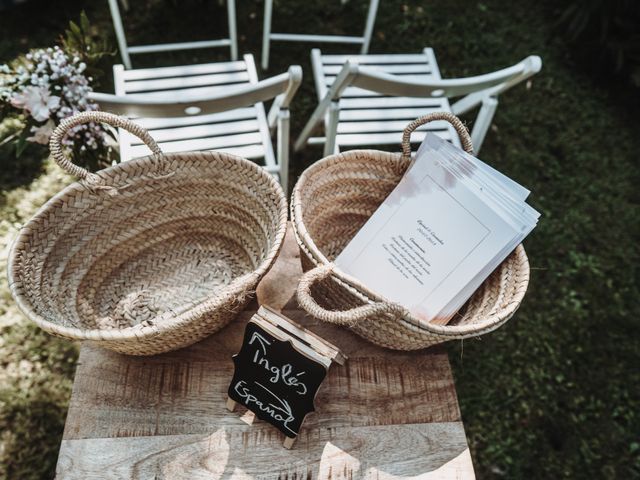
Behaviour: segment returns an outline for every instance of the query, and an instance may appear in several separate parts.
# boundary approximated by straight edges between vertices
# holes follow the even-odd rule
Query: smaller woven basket
[[[424,324],[402,306],[391,302],[369,289],[359,281],[339,270],[332,262],[396,186],[411,162],[410,134],[418,127],[430,121],[443,120],[450,122],[456,130],[466,151],[472,154],[473,148],[467,130],[458,118],[449,113],[442,112],[426,115],[409,124],[404,131],[402,143],[402,155],[374,150],[354,150],[326,157],[312,165],[301,175],[292,193],[291,214],[295,236],[300,248],[303,268],[306,272],[299,283],[297,294],[299,305],[310,314],[321,320],[349,327],[358,334],[376,344],[393,349],[410,350],[419,349],[450,340],[477,336],[494,330],[511,318],[521,303],[528,284],[529,265],[523,246],[519,245],[512,253],[486,280],[467,303],[447,325]],[[425,208],[438,208],[425,204]]]
[[[200,152],[163,154],[148,132],[126,119],[104,112],[84,112],[62,122],[52,136],[50,144],[53,157],[62,168],[81,179],[50,199],[20,231],[10,250],[8,274],[11,292],[22,311],[43,329],[55,335],[75,340],[89,340],[101,346],[126,354],[147,355],[169,351],[189,345],[222,328],[247,304],[258,282],[274,262],[284,239],[287,217],[286,199],[278,182],[259,165],[236,156],[217,152]],[[102,122],[125,129],[141,138],[154,153],[92,173],[71,163],[63,154],[61,143],[66,133],[77,125],[90,122]]]

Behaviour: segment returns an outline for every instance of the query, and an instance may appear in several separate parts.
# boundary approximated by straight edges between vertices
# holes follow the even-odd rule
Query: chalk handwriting
[[[241,380],[236,383],[234,388],[235,392],[245,401],[247,408],[251,409],[252,404],[262,412],[267,414],[274,420],[280,422],[282,426],[295,435],[298,434],[289,427],[289,423],[295,419],[290,406],[286,400],[280,398],[265,386],[256,381],[255,384],[268,392],[273,397],[276,404],[272,403],[267,403],[258,399],[256,396],[251,393],[246,381]]]
[[[268,381],[275,383],[281,381],[288,386],[294,387],[296,393],[300,395],[305,395],[308,391],[306,384],[299,379],[304,375],[304,371],[294,374],[292,364],[285,364],[280,367],[271,364],[266,356],[267,352],[267,346],[272,344],[258,333],[254,332],[248,344],[253,344],[255,340],[258,345],[253,357],[253,363],[259,365],[272,374]]]

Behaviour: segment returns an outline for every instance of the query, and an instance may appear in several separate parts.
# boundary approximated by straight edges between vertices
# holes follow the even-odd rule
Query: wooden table
[[[224,330],[189,348],[153,357],[129,357],[88,345],[82,346],[57,466],[57,479],[211,479],[224,478],[299,479],[404,478],[434,479],[449,478],[464,479],[475,478],[447,355],[441,348],[408,353],[390,351],[372,345],[347,330],[312,320],[299,310],[293,296],[300,270],[298,249],[289,233],[281,257],[257,290],[258,300],[275,308],[339,346],[349,358],[345,366],[333,365],[316,399],[316,412],[308,416],[292,451],[282,447],[283,435],[270,425],[253,418],[250,412],[229,413],[225,407],[226,393],[233,371],[231,356],[239,350],[245,325],[258,306],[254,303]]]

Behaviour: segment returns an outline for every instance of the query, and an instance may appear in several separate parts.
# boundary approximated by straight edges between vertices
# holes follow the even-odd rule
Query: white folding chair
[[[480,106],[471,134],[476,153],[480,150],[498,104],[497,96],[541,70],[541,59],[537,56],[530,56],[515,65],[489,74],[455,79],[442,79],[432,48],[425,48],[421,54],[385,55],[322,55],[319,49],[312,50],[311,58],[319,104],[296,141],[294,150],[299,150],[306,144],[324,144],[325,155],[339,152],[344,147],[394,144],[399,142],[403,128],[416,117],[435,111],[445,111],[460,115]],[[459,145],[457,134],[448,122],[431,122],[419,129],[411,138],[412,142],[422,142],[427,131],[431,131]],[[326,134],[323,138],[311,136],[323,120]],[[453,97],[464,97],[451,105],[448,100]]]
[[[370,0],[363,36],[318,35],[308,34],[276,33],[271,33],[273,8],[273,0],[265,0],[265,5],[263,23],[263,34],[262,57],[261,65],[264,70],[268,69],[269,61],[270,41],[317,42],[322,42],[352,44],[357,44],[361,45],[361,54],[366,54],[368,51],[379,4],[379,0]]]
[[[132,66],[129,55],[168,51],[209,48],[222,47],[230,47],[231,60],[237,60],[238,56],[237,42],[236,15],[235,0],[227,0],[227,13],[229,34],[229,38],[201,41],[157,44],[137,46],[129,46],[127,42],[119,6],[117,0],[108,0],[118,44],[124,66],[130,70]],[[122,0],[125,10],[128,10],[128,0]]]
[[[122,65],[114,66],[116,95],[93,92],[90,96],[103,110],[127,116],[148,130],[164,152],[217,150],[256,160],[261,159],[266,170],[278,176],[286,192],[288,183],[290,115],[289,106],[301,82],[303,70],[298,66],[291,66],[287,72],[258,82],[252,55],[245,55],[243,61],[228,62],[176,67],[125,70]],[[119,140],[121,161],[150,154],[148,147],[127,131],[119,129]],[[274,154],[270,131],[277,126],[277,155]],[[265,114],[263,101],[274,100],[268,115]]]

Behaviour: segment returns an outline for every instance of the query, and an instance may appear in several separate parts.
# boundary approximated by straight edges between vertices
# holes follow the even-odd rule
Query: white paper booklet
[[[413,163],[397,186],[334,262],[338,267],[383,296],[406,307],[422,322],[446,324],[486,278],[508,255],[536,225],[539,214],[524,202],[529,193],[527,189],[470,155],[433,134],[428,134],[420,148]]]

